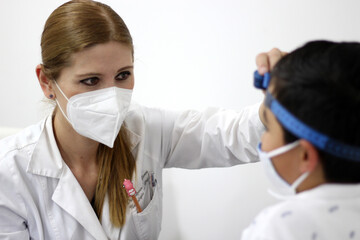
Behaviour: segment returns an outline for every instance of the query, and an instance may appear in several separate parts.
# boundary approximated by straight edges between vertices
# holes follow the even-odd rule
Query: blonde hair
[[[130,33],[124,22],[116,12],[106,5],[95,1],[87,0],[74,0],[66,3],[57,8],[49,17],[46,21],[41,40],[42,58],[42,69],[45,75],[50,79],[54,80],[58,78],[62,69],[71,65],[71,55],[84,49],[95,45],[112,41],[117,41],[130,47],[133,53],[133,45]],[[126,128],[122,126],[112,149],[104,145],[100,144],[97,152],[97,159],[99,166],[98,180],[96,187],[94,209],[100,221],[105,197],[108,194],[109,201],[110,219],[114,226],[120,227],[124,225],[126,218],[126,210],[128,203],[128,196],[121,186],[124,179],[132,179],[136,166],[135,161],[130,149],[130,143]]]

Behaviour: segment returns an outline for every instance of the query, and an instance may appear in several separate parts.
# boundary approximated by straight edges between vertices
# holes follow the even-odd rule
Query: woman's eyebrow
[[[81,78],[91,76],[100,76],[103,74],[93,72],[89,72],[89,73],[80,74],[74,75],[78,78]]]
[[[124,70],[133,69],[134,68],[133,65],[128,65],[130,66],[126,66],[121,68],[116,72],[118,73]]]
[[[77,74],[76,77],[81,78],[91,76],[99,76],[103,75],[101,73],[93,72],[87,72],[89,73]],[[126,69],[131,69],[135,68],[131,65],[127,66],[121,68],[116,71],[119,72],[120,72]]]

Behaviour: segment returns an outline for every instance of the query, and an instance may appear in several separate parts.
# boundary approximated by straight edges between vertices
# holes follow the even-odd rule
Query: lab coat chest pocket
[[[143,176],[143,186],[137,195],[139,199],[140,204],[143,208],[142,212],[138,213],[134,210],[132,215],[135,227],[140,239],[143,240],[151,240],[158,239],[161,227],[161,220],[162,216],[161,207],[161,196],[154,174],[148,173],[144,173],[149,176],[148,181],[145,174],[145,180]]]

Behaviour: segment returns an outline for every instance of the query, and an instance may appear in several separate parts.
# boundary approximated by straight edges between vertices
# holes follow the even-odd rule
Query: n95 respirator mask
[[[115,140],[119,132],[123,122],[127,114],[130,105],[132,94],[132,90],[115,87],[106,88],[98,90],[83,93],[72,96],[69,100],[59,86],[55,81],[56,86],[67,101],[66,115],[56,98],[55,99],[62,113],[77,133],[112,148]]]

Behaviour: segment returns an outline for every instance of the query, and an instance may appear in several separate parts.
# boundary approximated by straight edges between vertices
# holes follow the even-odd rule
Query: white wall
[[[106,0],[125,20],[134,38],[135,48],[136,85],[134,98],[139,102],[147,105],[175,109],[195,108],[200,110],[206,106],[215,106],[238,109],[261,100],[262,94],[252,88],[252,74],[255,69],[255,57],[257,53],[268,50],[275,46],[288,51],[311,39],[350,40],[359,41],[360,10],[360,2],[356,0],[250,0],[184,0],[180,1],[158,0],[133,0],[129,1]],[[164,210],[162,240],[238,239],[242,230],[262,207],[274,202],[265,191],[267,183],[258,164],[223,169],[188,170],[174,169],[164,170]],[[16,0],[12,1],[0,1],[0,68],[1,72],[0,103],[0,126],[23,127],[36,122],[45,114],[46,105],[41,103],[43,97],[37,82],[34,69],[40,61],[40,38],[44,22],[53,9],[65,1],[55,0]]]

